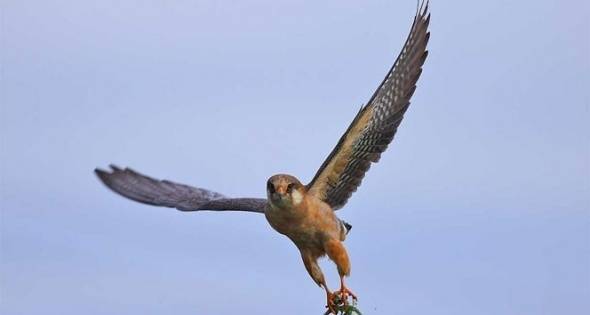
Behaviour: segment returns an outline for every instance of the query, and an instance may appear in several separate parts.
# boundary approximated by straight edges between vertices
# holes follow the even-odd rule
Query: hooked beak
[[[278,186],[280,187],[276,187],[276,194],[281,195],[279,196],[284,196],[286,193],[286,188],[283,186]]]
[[[283,187],[277,187],[275,191],[271,194],[271,199],[275,201],[276,202],[281,202],[287,199],[286,189]]]

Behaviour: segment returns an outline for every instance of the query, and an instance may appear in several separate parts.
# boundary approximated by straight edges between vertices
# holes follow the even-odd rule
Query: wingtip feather
[[[94,169],[95,176],[96,175],[101,181],[105,182],[106,179],[109,174],[110,173],[106,171],[97,167],[97,168]]]
[[[118,166],[114,164],[110,164],[109,166],[113,171],[118,172],[122,171],[122,169]]]

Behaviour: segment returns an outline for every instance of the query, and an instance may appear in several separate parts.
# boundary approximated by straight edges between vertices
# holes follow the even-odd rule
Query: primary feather
[[[410,103],[410,99],[415,90],[417,81],[422,71],[422,66],[428,54],[426,48],[429,38],[428,26],[430,19],[427,3],[424,8],[419,8],[414,20],[410,33],[401,52],[390,70],[367,104],[358,113],[336,146],[321,166],[312,180],[307,186],[308,190],[336,210],[344,206],[352,194],[360,185],[365,174],[373,163],[378,162],[381,155],[391,142],[404,115]]]
[[[111,164],[112,171],[110,172],[95,168],[95,172],[102,182],[113,191],[125,197],[145,204],[175,208],[182,211],[190,211],[209,210],[220,211],[229,210],[244,211],[264,213],[264,208],[266,204],[266,199],[256,198],[228,198],[221,194],[206,189],[194,187],[165,180],[158,180],[139,173],[128,168],[122,169]]]

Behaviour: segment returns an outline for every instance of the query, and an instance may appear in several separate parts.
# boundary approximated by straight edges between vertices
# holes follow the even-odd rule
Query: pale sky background
[[[232,196],[264,196],[266,178],[277,172],[289,172],[308,182],[363,103],[367,101],[402,47],[415,12],[415,1],[330,0],[314,1],[249,0],[233,1],[46,1],[1,1],[0,56],[0,181],[0,314],[322,314],[325,298],[306,273],[296,248],[284,237],[271,230],[262,215],[247,213],[185,213],[133,203],[112,193],[99,183],[91,171],[114,162],[154,176],[207,187]],[[434,1],[432,5],[430,53],[410,108],[393,143],[339,215],[354,225],[347,243],[353,267],[349,285],[359,296],[363,314],[458,315],[589,314],[590,302],[590,2],[554,0],[524,1]],[[322,263],[331,287],[337,288],[337,272],[331,263]]]

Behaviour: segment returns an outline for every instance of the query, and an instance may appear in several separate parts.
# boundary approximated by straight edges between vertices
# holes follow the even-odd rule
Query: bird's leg
[[[334,299],[336,296],[337,295],[331,292],[330,291],[325,283],[322,284],[326,292],[326,300],[327,298],[326,308],[328,309],[327,313],[336,315],[337,314],[336,307],[336,302],[335,304]]]
[[[344,277],[350,275],[350,261],[346,250],[344,246],[341,241],[334,239],[329,239],[324,245],[326,252],[331,260],[334,261],[337,266],[340,277],[341,283],[341,287],[339,291],[335,292],[343,303],[346,304],[348,303],[348,297],[351,296],[353,300],[357,300],[357,297],[345,286],[344,281]]]
[[[323,274],[320,267],[317,262],[317,258],[310,252],[302,249],[301,254],[306,269],[314,281],[321,287],[323,287],[326,293],[326,298],[327,300],[326,307],[328,310],[328,314],[332,313],[336,315],[336,304],[334,300],[337,295],[333,293],[329,290],[327,285]]]
[[[337,291],[340,297],[344,302],[346,304],[349,296],[352,297],[352,298],[355,302],[357,299],[356,295],[349,289],[348,289],[344,283],[344,277],[342,274],[340,277],[341,282],[341,286],[339,291]]]

